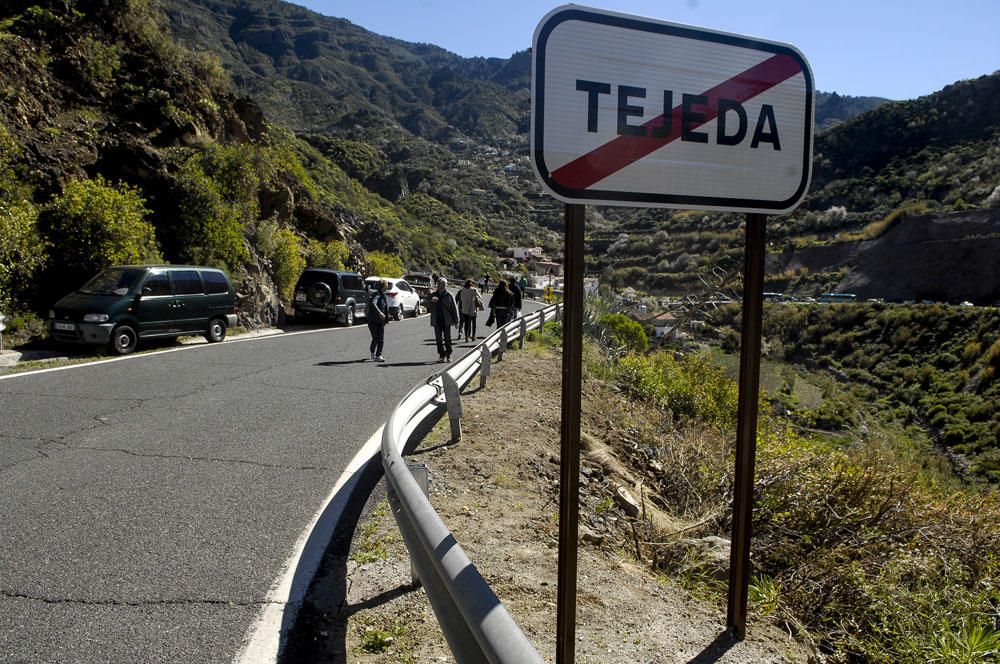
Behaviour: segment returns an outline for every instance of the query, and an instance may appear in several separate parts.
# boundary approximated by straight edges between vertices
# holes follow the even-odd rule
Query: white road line
[[[284,570],[272,585],[258,618],[245,637],[243,647],[233,660],[234,664],[272,664],[276,662],[283,646],[284,631],[291,627],[314,575],[357,481],[360,469],[379,452],[384,427],[380,427],[362,447],[343,472],[327,498],[308,526],[299,537],[292,555],[285,563]]]
[[[24,376],[67,370],[115,362],[140,359],[175,352],[218,347],[218,344],[211,344],[207,343],[186,344],[179,347],[97,360],[93,361],[28,371],[4,375],[0,375],[0,380],[16,378]],[[241,336],[225,340],[223,344],[229,344],[261,340],[276,337],[286,337],[327,332],[336,332],[357,329],[367,330],[367,326],[358,325],[350,328],[325,328],[292,332],[285,332],[279,331],[272,334],[261,334],[250,336]]]

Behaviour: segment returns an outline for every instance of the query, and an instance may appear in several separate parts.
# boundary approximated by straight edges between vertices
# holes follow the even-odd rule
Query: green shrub
[[[640,324],[622,313],[609,313],[599,317],[598,322],[607,332],[612,343],[626,353],[643,353],[648,347],[648,339],[645,332]]]
[[[366,257],[369,266],[370,274],[374,276],[397,277],[401,277],[404,272],[402,259],[397,255],[390,254],[385,252],[375,251],[369,253]]]
[[[349,249],[345,242],[337,240],[322,242],[315,240],[309,240],[306,252],[306,262],[309,267],[317,267],[335,269],[344,269],[345,263],[349,256]]]
[[[720,428],[728,428],[734,423],[738,396],[735,382],[728,378],[724,370],[712,365],[708,356],[698,354],[678,359],[666,352],[656,352],[649,355],[628,355],[620,359],[614,370],[616,378],[633,393],[671,411],[675,418],[698,418]]]
[[[264,220],[258,225],[257,238],[259,248],[264,255],[272,264],[273,278],[280,296],[284,301],[289,302],[293,296],[295,283],[305,267],[306,263],[303,253],[300,239],[292,230],[280,227],[276,220]]]
[[[62,193],[53,200],[51,208],[51,227],[48,231],[54,262],[67,270],[92,273],[114,264],[130,264],[162,261],[153,226],[144,219],[148,211],[138,190],[125,184],[114,186],[99,176],[89,180],[70,180]]]
[[[231,189],[235,183],[230,182],[225,188],[209,175],[197,157],[192,157],[182,164],[176,176],[178,192],[176,228],[177,254],[180,261],[197,264],[220,265],[234,269],[245,256],[245,248],[243,244],[243,230],[246,222],[253,219],[240,202],[230,202],[224,193],[224,189]]]
[[[17,201],[9,203],[0,198],[0,310],[8,312],[27,295],[27,290],[33,282],[33,277],[45,262],[47,245],[41,238],[38,228],[38,211],[30,201]]]

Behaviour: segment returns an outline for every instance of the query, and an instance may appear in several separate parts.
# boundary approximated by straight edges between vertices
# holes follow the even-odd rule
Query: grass
[[[372,514],[355,533],[355,544],[349,558],[359,565],[367,564],[388,558],[388,550],[386,541],[377,535],[389,512],[388,500],[383,499],[376,507]]]

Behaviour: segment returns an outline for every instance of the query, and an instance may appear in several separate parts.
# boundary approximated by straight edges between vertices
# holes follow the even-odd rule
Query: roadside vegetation
[[[894,308],[860,306],[769,307],[765,328],[769,353],[760,405],[752,550],[755,577],[751,589],[752,616],[781,626],[836,662],[1000,662],[1000,501],[990,460],[998,447],[974,423],[991,425],[996,399],[988,374],[995,360],[985,340],[978,349],[971,342],[999,329],[995,318],[953,307],[954,315],[924,307]],[[729,535],[737,386],[719,347],[690,342],[643,352],[624,350],[608,329],[591,335],[585,355],[589,377],[626,394],[639,405],[616,426],[624,440],[616,447],[642,474],[641,491],[650,508],[664,509],[686,527],[666,531],[644,512],[621,530],[620,549],[703,595],[725,598],[727,564],[706,554],[705,541]],[[946,448],[974,460],[956,468],[930,444],[956,426],[964,433]],[[891,349],[893,335],[909,335],[909,346],[897,338]],[[735,321],[731,312],[720,323],[723,327]]]

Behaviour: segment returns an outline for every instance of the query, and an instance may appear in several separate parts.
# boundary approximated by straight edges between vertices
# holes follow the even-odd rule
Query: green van
[[[87,282],[83,287],[59,300],[48,313],[47,327],[51,338],[58,341],[105,346],[114,354],[124,355],[134,351],[139,339],[188,335],[204,335],[209,342],[220,342],[225,338],[227,329],[236,325],[235,291],[226,273],[219,269],[197,266],[175,265],[149,265],[145,266],[117,266],[108,268]]]

